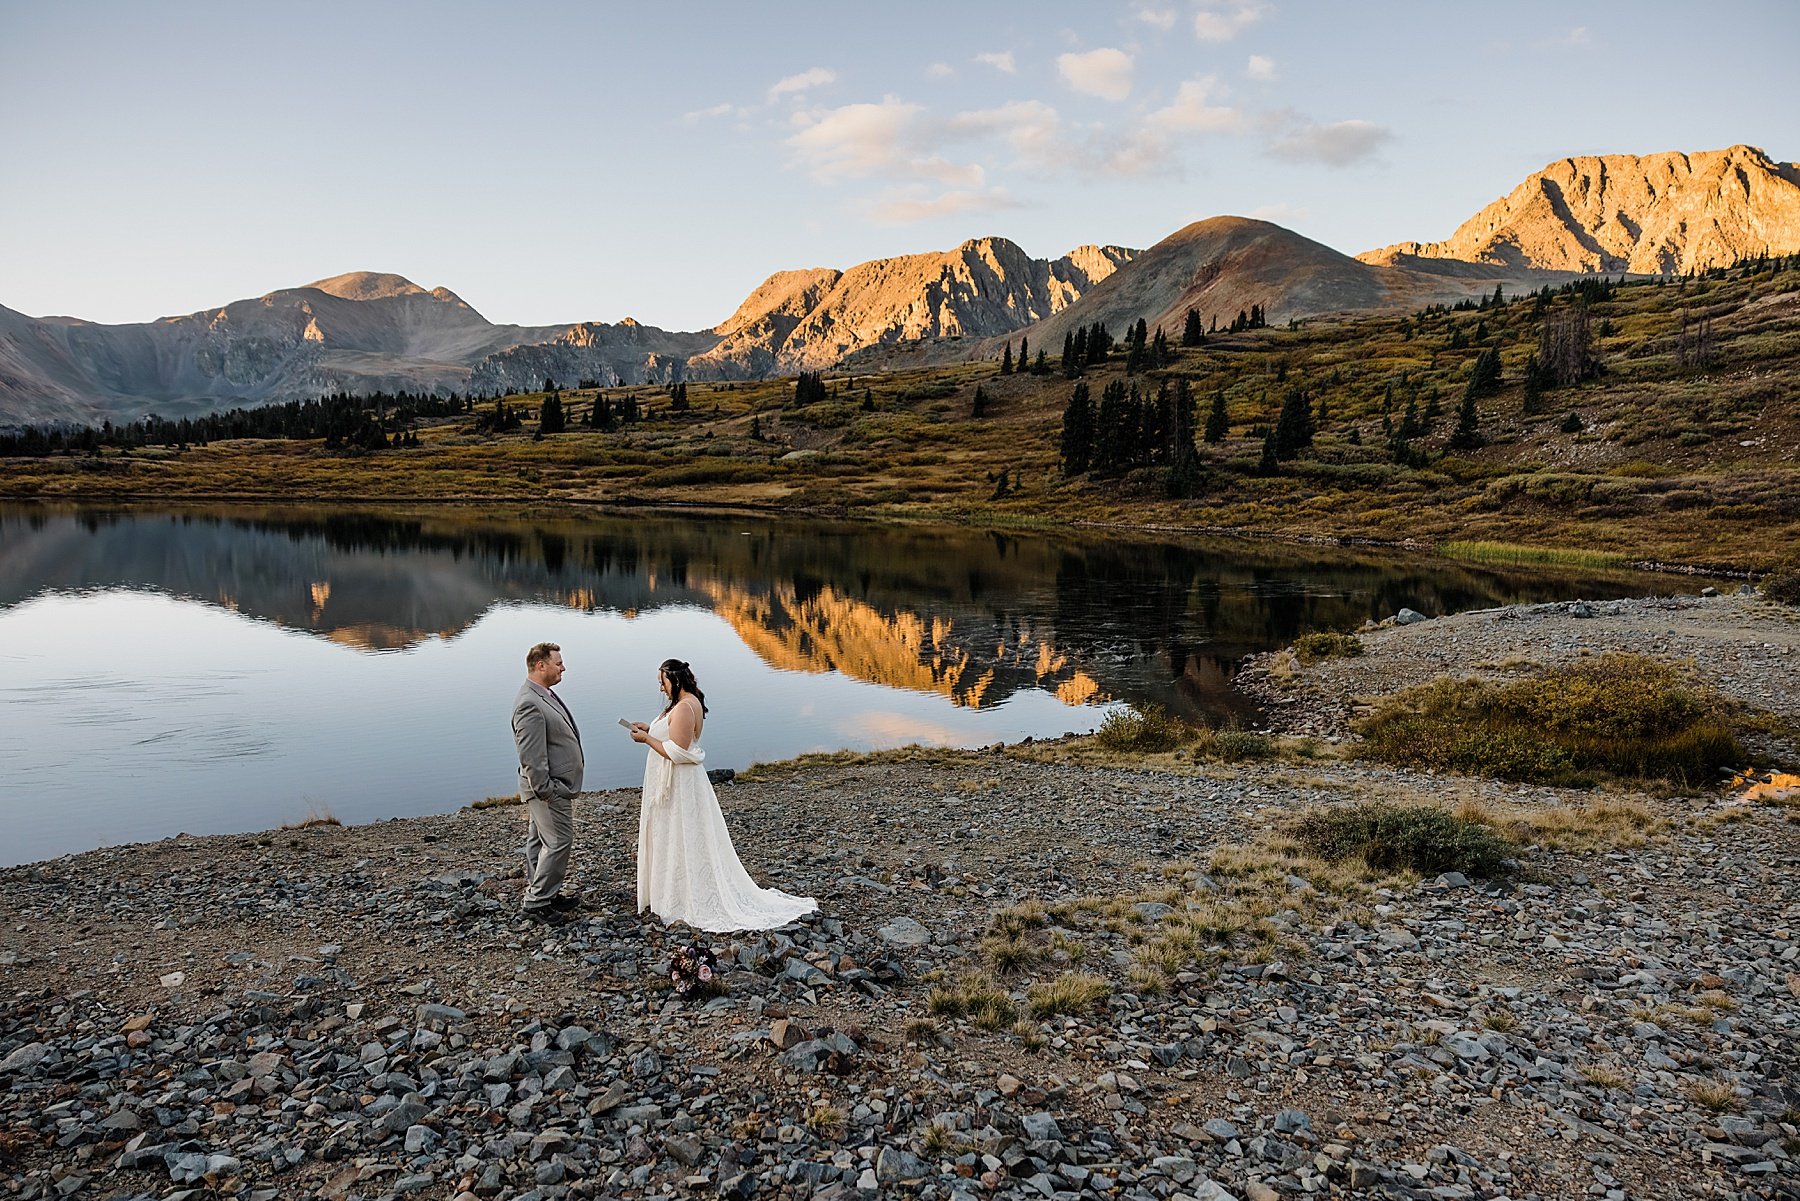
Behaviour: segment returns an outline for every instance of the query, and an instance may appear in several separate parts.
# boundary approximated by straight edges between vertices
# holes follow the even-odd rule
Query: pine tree
[[[1079,380],[1074,386],[1063,415],[1060,450],[1061,468],[1065,476],[1074,476],[1087,471],[1091,464],[1093,448],[1095,419],[1087,383]]]
[[[1093,467],[1103,473],[1117,472],[1126,466],[1137,441],[1137,423],[1128,408],[1130,398],[1122,381],[1114,379],[1105,386],[1095,416]]]
[[[1165,455],[1167,465],[1166,488],[1170,497],[1181,498],[1191,496],[1197,491],[1201,475],[1199,460],[1194,441],[1195,406],[1189,383],[1186,379],[1177,379],[1167,398],[1165,425],[1167,441]]]
[[[1260,476],[1273,476],[1279,473],[1279,464],[1276,446],[1276,432],[1272,429],[1265,434],[1262,446],[1257,472]]]
[[[999,372],[1003,376],[1013,374],[1014,364],[1010,339],[1005,346]]]
[[[540,411],[538,433],[547,435],[564,432],[566,427],[565,413],[559,393],[552,391],[546,396]]]
[[[1541,410],[1543,387],[1541,368],[1537,356],[1533,355],[1527,361],[1523,376],[1523,391],[1522,412],[1527,415],[1534,415]]]
[[[1310,401],[1305,391],[1294,387],[1287,392],[1274,432],[1276,456],[1283,461],[1296,458],[1300,450],[1310,446],[1314,437],[1314,425]]]
[[[791,405],[797,408],[827,400],[827,391],[820,372],[801,372],[796,378],[795,389]]]
[[[1196,309],[1191,308],[1187,310],[1182,337],[1182,346],[1187,347],[1197,347],[1203,345],[1205,341],[1205,335],[1202,325],[1201,318]]]
[[[1017,369],[1022,372],[1025,370],[1029,361],[1029,348],[1028,337],[1022,335],[1021,339],[1019,355],[1017,361]]]
[[[1466,391],[1460,406],[1456,425],[1448,441],[1448,446],[1453,449],[1468,450],[1480,447],[1485,441],[1479,430],[1479,417],[1475,392],[1472,387]]]
[[[1421,422],[1416,403],[1416,398],[1409,396],[1403,416],[1395,435],[1398,440],[1404,442],[1416,438],[1425,432],[1425,428]]]
[[[1079,355],[1077,351],[1075,333],[1071,331],[1066,331],[1061,360],[1061,365],[1064,376],[1070,378],[1079,373]]]
[[[1217,445],[1229,434],[1229,423],[1224,390],[1221,386],[1215,391],[1202,439],[1207,443]]]
[[[986,405],[987,401],[982,387],[978,384],[973,397],[971,411],[972,418],[979,419],[986,415]]]
[[[1032,374],[1039,375],[1049,374],[1049,366],[1046,352],[1040,349],[1037,353],[1032,369]]]
[[[1466,390],[1467,394],[1476,397],[1492,395],[1499,391],[1501,382],[1501,368],[1498,348],[1491,348],[1478,355],[1473,365]]]

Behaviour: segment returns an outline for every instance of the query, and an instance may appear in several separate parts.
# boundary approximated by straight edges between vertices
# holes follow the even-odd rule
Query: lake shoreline
[[[1001,510],[979,511],[957,508],[880,512],[840,505],[798,506],[767,502],[624,496],[595,500],[458,496],[344,496],[276,498],[256,493],[205,495],[124,494],[119,496],[71,497],[8,493],[0,487],[0,503],[46,507],[186,508],[219,505],[247,505],[262,508],[313,508],[401,514],[458,510],[517,518],[540,512],[601,514],[660,513],[840,521],[892,527],[931,526],[1053,534],[1059,531],[1110,531],[1146,536],[1234,540],[1304,546],[1362,548],[1419,554],[1463,565],[1471,561],[1439,553],[1436,542],[1409,537],[1379,538],[1359,534],[1276,530],[1253,526],[1172,523],[1163,521],[1111,521],[1079,517],[1026,517]],[[1651,557],[1623,560],[1602,570],[1741,580],[1755,579],[1757,573],[1738,564]],[[1504,565],[1521,568],[1560,566],[1552,559],[1536,562],[1527,558]],[[1524,550],[1555,552],[1557,544],[1521,544]]]
[[[1572,1196],[1589,1181],[1634,1197],[1705,1185],[1719,1195],[1777,1197],[1797,1165],[1795,1032],[1800,1024],[1800,829],[1783,806],[1606,789],[1594,794],[1411,772],[1328,756],[1246,764],[1101,754],[1088,739],[999,748],[823,756],[754,768],[720,791],[740,851],[759,880],[820,897],[824,916],[773,935],[716,937],[728,994],[706,1006],[673,1001],[660,977],[680,933],[630,914],[636,790],[584,795],[573,870],[588,906],[577,923],[549,932],[518,919],[520,810],[502,807],[375,823],[163,840],[0,870],[8,998],[0,1007],[0,1090],[13,1136],[0,1168],[20,1196],[222,1186],[243,1196],[645,1196],[698,1187],[727,1196],[854,1196],[862,1187],[953,1196],[1275,1196],[1334,1187],[1375,1195]],[[1135,965],[1170,901],[1207,885],[1207,858],[1306,806],[1357,800],[1468,802],[1581,811],[1600,803],[1638,806],[1647,839],[1584,849],[1530,848],[1514,881],[1399,880],[1327,921],[1277,913],[1278,942],[1239,945],[1154,987]],[[1501,621],[1490,612],[1370,632],[1359,671],[1401,676],[1486,629],[1526,655],[1655,614],[1684,631],[1800,630],[1782,610],[1734,595],[1663,610],[1647,599],[1589,619],[1551,605]],[[933,993],[991,966],[996,921],[1034,903],[1062,916],[1023,934],[1033,957],[994,977],[1022,1026],[943,1011]],[[1033,989],[1074,971],[1105,981],[1093,1006],[1032,1019]],[[1300,706],[1349,709],[1370,677],[1319,673]],[[1759,636],[1724,677],[1757,687]]]

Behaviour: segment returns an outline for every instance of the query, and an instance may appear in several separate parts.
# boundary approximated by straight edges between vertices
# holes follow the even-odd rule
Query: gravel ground
[[[1519,670],[1615,651],[1643,654],[1690,664],[1700,677],[1729,696],[1778,716],[1793,729],[1800,729],[1800,610],[1760,599],[1752,592],[1718,596],[1683,596],[1511,606],[1404,624],[1389,621],[1358,632],[1366,650],[1362,657],[1326,660],[1298,669],[1284,651],[1258,655],[1246,663],[1236,683],[1266,704],[1274,727],[1288,732],[1343,736],[1353,718],[1381,698],[1439,675],[1500,677]]]
[[[0,871],[0,1178],[9,1197],[748,1197],[1095,1198],[1800,1196],[1800,832],[1791,807],[1710,797],[1629,797],[1665,824],[1642,845],[1581,853],[1531,850],[1514,878],[1396,882],[1326,921],[1284,907],[1279,954],[1231,948],[1155,993],[1133,985],[1131,951],[1167,914],[1143,897],[1184,872],[1195,897],[1214,885],[1200,868],[1218,845],[1249,841],[1297,807],[1368,797],[1584,805],[1586,794],[1411,773],[1339,758],[1233,765],[1164,756],[1136,764],[1099,763],[1081,742],[780,764],[720,789],[741,852],[758,878],[820,898],[823,915],[773,933],[715,939],[728,991],[703,1004],[673,999],[661,974],[682,933],[630,915],[636,794],[591,793],[580,802],[576,871],[587,904],[576,923],[550,931],[517,918],[522,811],[509,807],[374,824],[168,840]],[[1584,620],[1536,607],[1370,632],[1371,656],[1307,675],[1308,696],[1339,719],[1400,674],[1654,640],[1786,713],[1796,625],[1748,599],[1701,603],[1633,602]],[[931,987],[980,963],[979,937],[1008,905],[1079,898],[1139,901],[1124,922],[1077,913],[1050,931],[1064,948],[1002,983],[1023,1004],[1030,984],[1075,966],[1110,982],[1093,1009],[992,1032],[949,1015],[922,1029]]]

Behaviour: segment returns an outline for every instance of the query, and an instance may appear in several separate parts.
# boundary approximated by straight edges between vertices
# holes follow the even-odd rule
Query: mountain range
[[[545,377],[607,385],[763,377],[842,365],[857,369],[994,354],[1000,341],[1021,334],[1042,350],[1057,350],[1066,331],[1100,320],[1116,332],[1140,318],[1174,333],[1190,307],[1223,323],[1257,303],[1271,321],[1341,312],[1411,309],[1490,293],[1497,284],[1514,293],[1588,272],[1676,273],[1728,264],[1744,257],[1800,251],[1800,168],[1743,145],[1719,151],[1568,158],[1549,165],[1476,214],[1444,241],[1403,243],[1351,257],[1274,224],[1237,217],[1215,217],[1186,226],[1146,250],[1089,245],[1050,260],[1032,258],[1005,237],[973,239],[951,250],[876,260],[851,267],[782,271],[772,275],[715,328],[695,332],[667,331],[630,320],[533,327],[492,323],[447,288],[425,289],[397,275],[356,271],[189,315],[111,326],[65,317],[34,318],[0,306],[0,425],[128,419],[152,410],[168,417],[343,391],[491,392],[538,387]]]

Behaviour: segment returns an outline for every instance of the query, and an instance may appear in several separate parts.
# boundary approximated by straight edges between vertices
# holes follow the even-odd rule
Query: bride
[[[733,847],[717,798],[703,765],[704,752],[697,743],[708,710],[689,664],[669,658],[659,667],[659,685],[669,704],[652,724],[630,723],[631,738],[649,747],[641,807],[638,852],[637,910],[649,909],[665,923],[683,922],[708,932],[773,929],[817,910],[816,900],[758,887],[743,867]]]

